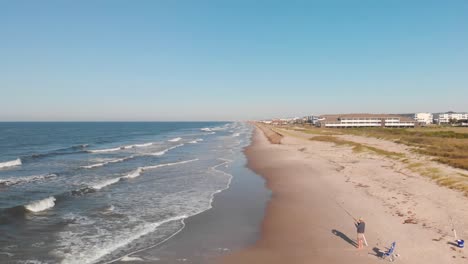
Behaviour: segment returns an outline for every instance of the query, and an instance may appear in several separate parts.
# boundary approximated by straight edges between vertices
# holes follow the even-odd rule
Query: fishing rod
[[[459,240],[458,239],[454,225],[452,216],[450,214],[449,218],[450,216],[451,226],[452,224],[452,229],[455,239],[455,240]]]
[[[357,222],[357,219],[347,210],[335,199],[335,201],[341,209],[342,209],[352,218],[353,218],[354,221]],[[365,245],[368,246],[368,244],[366,238],[364,234],[362,234],[364,239]]]
[[[344,208],[340,203],[337,203],[339,202],[335,200],[335,201],[339,206],[341,208],[352,218],[357,222],[357,219],[352,215],[351,214],[351,213]]]

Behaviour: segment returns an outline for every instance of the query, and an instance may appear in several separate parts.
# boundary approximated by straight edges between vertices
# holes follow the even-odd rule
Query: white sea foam
[[[134,156],[130,156],[128,157],[117,159],[111,160],[100,163],[93,164],[84,166],[80,166],[83,168],[92,169],[90,168],[101,167],[111,163],[116,163],[124,161],[130,159],[134,158]]]
[[[150,154],[156,156],[161,156],[165,154],[166,153],[171,150],[179,147],[184,146],[184,144],[178,144],[180,145],[176,145],[161,151]]]
[[[47,174],[43,175],[36,175],[20,177],[8,178],[4,179],[0,179],[0,185],[10,186],[12,185],[28,183],[38,181],[44,180],[50,178],[54,178],[58,175],[54,174]]]
[[[11,167],[15,166],[19,166],[23,164],[22,163],[21,159],[17,158],[19,159],[16,159],[11,161],[1,162],[0,165],[0,169],[3,168]]]
[[[92,150],[88,150],[88,152],[95,153],[111,152],[117,151],[123,149],[120,147],[115,147],[117,148],[102,149]]]
[[[124,262],[128,261],[143,261],[143,259],[138,257],[135,257],[125,256],[123,257],[119,260]]]
[[[141,175],[145,170],[154,169],[162,167],[178,165],[196,161],[199,159],[191,159],[193,160],[189,160],[171,163],[160,164],[156,165],[150,166],[139,167],[130,173],[125,176],[121,177],[123,178],[132,179],[130,178],[135,178]]]
[[[203,128],[199,130],[206,132],[210,132],[213,131],[209,128]]]
[[[166,222],[174,221],[178,218],[182,221],[183,226],[175,232],[170,236],[156,244],[140,249],[134,251],[122,257],[106,262],[104,263],[107,264],[113,263],[119,261],[127,261],[132,258],[131,256],[135,254],[158,246],[164,243],[176,235],[181,231],[182,231],[185,226],[184,219],[198,214],[207,210],[211,209],[215,194],[219,193],[224,190],[228,189],[231,183],[232,179],[232,175],[225,172],[216,168],[227,164],[232,162],[232,160],[224,159],[220,158],[221,163],[210,168],[212,171],[226,175],[229,179],[227,185],[222,189],[217,190],[211,194],[210,200],[208,208],[194,214],[186,215],[180,217],[177,217],[159,222],[160,223],[154,223],[157,225],[152,232],[156,230],[156,227]],[[199,159],[195,159],[178,163],[185,163],[197,160]],[[147,166],[153,168],[159,165],[154,166]],[[115,251],[115,249],[109,252]],[[171,164],[176,164],[175,162]],[[131,242],[130,240],[127,244]],[[99,257],[102,258],[103,256]],[[165,165],[168,166],[170,165]],[[134,240],[137,238],[133,239]]]
[[[176,137],[178,138],[174,138],[167,141],[171,142],[177,142],[181,140],[183,138],[180,137]]]
[[[150,143],[137,144],[120,146],[120,147],[104,149],[90,150],[88,150],[88,152],[95,153],[111,152],[128,149],[143,147],[147,147],[153,145],[153,142],[148,142]]]
[[[143,171],[145,170],[158,168],[162,167],[178,165],[192,162],[200,160],[198,159],[193,159],[191,160],[182,161],[178,162],[170,163],[161,164],[150,166],[141,167],[141,168]]]
[[[231,136],[235,137],[239,137],[240,135],[240,133],[235,133]]]
[[[37,260],[26,260],[24,261],[20,261],[16,263],[23,264],[47,264],[47,263]]]
[[[152,142],[148,142],[150,143],[138,144],[128,146],[126,146],[131,148],[138,147],[147,147],[153,145],[153,144]]]
[[[109,185],[114,184],[120,181],[121,178],[119,177],[117,178],[110,179],[93,185],[92,184],[92,188],[96,190],[99,190]]]
[[[138,177],[146,170],[159,168],[162,167],[178,165],[196,161],[199,159],[192,159],[194,160],[189,160],[172,163],[168,163],[155,165],[151,166],[139,167],[128,174],[124,176],[106,180],[102,182],[96,183],[90,187],[96,190],[99,190],[107,186],[114,184],[118,182],[122,179],[130,179]]]
[[[140,176],[143,171],[144,170],[140,167],[136,169],[130,173],[125,176],[121,177],[124,178],[128,178],[126,179],[135,178],[139,176]]]
[[[5,255],[9,257],[13,257],[14,255],[14,254],[7,252],[0,252],[0,255]]]
[[[198,138],[200,139],[195,139],[195,140],[188,142],[191,144],[198,144],[196,143],[200,142],[204,140],[202,139]]]
[[[228,129],[228,128],[225,124],[224,126],[220,126],[211,128],[211,131],[222,131]]]
[[[71,224],[83,226],[84,225],[92,225],[96,223],[96,221],[86,216],[81,215],[71,212],[64,215],[63,218],[65,220]]]
[[[223,162],[210,168],[212,171],[224,174],[225,175],[228,177],[228,182],[225,188],[217,190],[211,194],[210,200],[210,204],[209,209],[213,208],[212,207],[212,204],[214,199],[214,195],[223,191],[229,188],[232,181],[233,176],[230,174],[218,169],[217,168],[224,165],[226,168],[227,164],[228,164],[232,162],[232,160],[221,158],[218,159],[224,161],[225,162]]]
[[[55,206],[55,201],[56,201],[55,197],[52,196],[41,200],[35,201],[29,204],[24,206],[26,209],[32,212],[38,212],[43,211],[47,209],[51,208]]]
[[[78,254],[72,254],[65,256],[61,263],[66,264],[72,264],[93,263],[97,262],[102,258],[107,255],[129,244],[143,236],[144,236],[157,230],[158,227],[166,223],[174,221],[179,221],[187,218],[187,215],[180,215],[163,220],[158,222],[152,223],[147,223],[139,226],[133,229],[131,233],[128,234],[116,235],[112,241],[107,241],[103,242],[98,246],[91,248],[85,252],[81,252]],[[114,260],[106,263],[112,263],[118,260]]]

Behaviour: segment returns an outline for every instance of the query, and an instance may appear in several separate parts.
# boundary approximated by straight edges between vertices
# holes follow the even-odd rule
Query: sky
[[[202,0],[104,1],[45,1],[0,0],[0,121],[139,121],[242,120],[338,113],[394,113],[468,111],[468,1],[369,0],[287,1]]]

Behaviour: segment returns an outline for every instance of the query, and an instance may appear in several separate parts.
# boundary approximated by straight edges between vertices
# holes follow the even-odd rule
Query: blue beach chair
[[[385,258],[389,257],[389,261],[393,262],[394,260],[394,252],[396,244],[396,242],[394,242],[390,245],[392,246],[387,250],[388,251],[382,252],[382,259],[387,259]]]

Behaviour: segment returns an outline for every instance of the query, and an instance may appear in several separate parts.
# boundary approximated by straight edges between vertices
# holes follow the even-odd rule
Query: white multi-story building
[[[307,116],[303,117],[304,123],[308,123],[314,125],[318,122],[319,118],[318,116],[310,115],[311,116]]]
[[[452,120],[456,121],[463,120],[468,120],[468,113],[464,112],[448,112],[444,113],[440,113],[438,114],[436,119],[438,124],[449,124]]]
[[[416,113],[414,117],[414,118],[418,123],[423,124],[432,124],[433,122],[433,114],[431,113]]]
[[[344,114],[342,115],[328,115],[322,116],[321,120],[317,122],[317,126],[325,127],[330,128],[337,128],[370,127],[414,127],[416,122],[410,118],[405,117],[396,115],[381,114],[383,115],[375,114]]]

